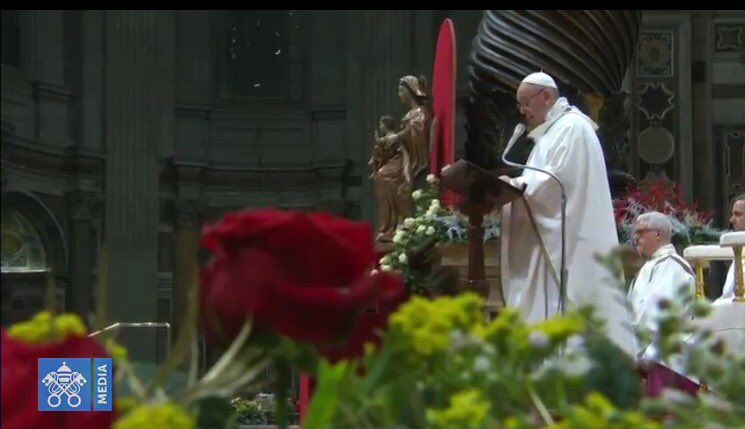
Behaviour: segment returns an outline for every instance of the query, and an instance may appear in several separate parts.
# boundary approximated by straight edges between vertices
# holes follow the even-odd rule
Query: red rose
[[[115,413],[103,411],[77,412],[46,412],[38,411],[38,379],[37,360],[42,357],[53,358],[59,357],[72,358],[108,357],[106,351],[93,339],[81,336],[71,336],[62,341],[43,344],[31,344],[8,336],[3,328],[2,333],[1,367],[2,387],[1,409],[3,429],[107,429],[114,423]]]
[[[375,262],[374,242],[369,224],[331,216],[323,213],[315,214],[267,209],[257,211],[232,213],[203,231],[202,246],[213,253],[213,259],[201,272],[200,296],[203,323],[210,338],[225,341],[235,336],[250,314],[259,329],[268,329],[296,340],[316,344],[321,352],[333,357],[346,356],[361,351],[361,342],[375,339],[374,329],[383,326],[388,313],[404,298],[404,288],[399,278],[387,273],[369,274]],[[357,323],[365,309],[376,302],[387,312],[379,315],[380,321]]]

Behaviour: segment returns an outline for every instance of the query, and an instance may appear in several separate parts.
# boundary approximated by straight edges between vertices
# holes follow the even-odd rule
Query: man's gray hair
[[[745,201],[745,193],[744,193],[737,195],[732,201],[732,206],[735,202],[740,201]]]
[[[644,213],[638,216],[635,221],[637,224],[643,222],[647,224],[647,228],[650,229],[659,230],[662,234],[663,238],[668,242],[670,242],[672,233],[672,223],[668,215],[655,211]]]

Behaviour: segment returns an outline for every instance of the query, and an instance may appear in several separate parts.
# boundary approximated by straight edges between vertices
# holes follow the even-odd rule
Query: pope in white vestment
[[[535,143],[526,165],[550,171],[562,181],[567,193],[566,218],[566,265],[567,271],[565,308],[588,304],[595,305],[597,316],[604,319],[607,336],[630,355],[635,356],[638,350],[631,326],[631,317],[623,294],[615,285],[607,269],[594,259],[596,255],[607,255],[618,243],[616,228],[603,151],[596,133],[598,127],[591,119],[558,95],[557,87],[552,78],[544,73],[534,73],[523,80],[517,95],[520,110],[531,130],[529,136]],[[503,207],[501,247],[501,275],[506,304],[520,309],[529,323],[544,320],[560,311],[559,281],[561,262],[561,195],[559,185],[547,174],[525,169],[521,176],[509,180],[513,186],[524,187],[525,202],[521,198]],[[535,222],[533,227],[526,201]]]

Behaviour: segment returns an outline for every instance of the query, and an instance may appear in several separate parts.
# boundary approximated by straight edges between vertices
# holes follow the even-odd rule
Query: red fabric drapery
[[[454,162],[455,128],[456,68],[456,44],[453,22],[449,19],[445,19],[440,27],[434,60],[432,91],[432,101],[433,119],[435,124],[432,137],[432,146],[430,150],[430,173],[439,177],[443,167]],[[450,206],[456,202],[457,195],[447,190],[441,197],[444,206]]]

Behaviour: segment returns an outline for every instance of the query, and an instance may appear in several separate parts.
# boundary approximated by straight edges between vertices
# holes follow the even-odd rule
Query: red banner
[[[455,133],[456,67],[456,43],[453,22],[449,19],[445,19],[440,27],[434,58],[434,64],[432,84],[432,104],[434,125],[432,145],[430,151],[430,172],[438,178],[443,167],[453,163],[455,159]],[[455,201],[455,195],[447,191],[441,198],[444,206],[452,205]]]

